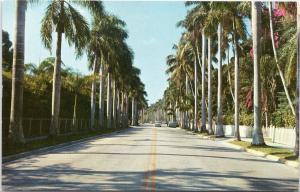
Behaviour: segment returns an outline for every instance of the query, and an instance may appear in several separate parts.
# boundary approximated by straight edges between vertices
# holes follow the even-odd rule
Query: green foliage
[[[223,119],[223,124],[226,125],[233,125],[234,123],[234,118],[233,114],[229,115],[225,115]]]
[[[240,124],[243,125],[249,126],[253,126],[254,120],[253,114],[242,113],[240,116]]]
[[[282,127],[291,128],[296,126],[296,123],[295,118],[292,113],[286,110],[276,110],[272,115],[271,123],[277,127]]]
[[[51,118],[51,107],[52,85],[52,76],[51,72],[42,70],[38,70],[34,73],[25,74],[24,81],[24,108],[23,106],[24,114],[24,118]],[[69,70],[63,70],[64,76],[62,87],[61,102],[61,117],[66,118],[72,118],[73,112],[74,97],[75,87],[78,94],[78,114],[78,118],[89,118],[89,100],[90,88],[88,82],[84,81],[84,77],[78,76],[78,81],[73,79],[77,79],[76,74]],[[9,118],[10,111],[11,89],[11,72],[5,71],[3,75],[3,118]],[[42,61],[41,64],[36,68],[38,69],[42,66],[45,61]],[[70,81],[72,81],[73,85],[70,85]],[[76,86],[71,88],[70,86]]]
[[[5,70],[9,70],[9,72],[12,68],[13,56],[12,42],[10,40],[8,32],[2,30],[2,57],[3,69]]]

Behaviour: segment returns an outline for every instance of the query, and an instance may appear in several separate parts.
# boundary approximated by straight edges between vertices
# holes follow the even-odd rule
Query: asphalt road
[[[157,128],[145,125],[141,127],[134,127],[120,133],[116,133],[100,138],[56,149],[43,154],[20,159],[3,165],[3,185],[5,191],[13,191],[20,190],[31,191],[36,190],[40,191],[51,190],[57,191],[62,190],[78,190],[83,191],[94,190],[101,191],[114,190],[129,191],[133,190],[144,191],[161,191],[221,190],[233,191],[238,190],[256,190],[286,191],[297,190],[298,184],[298,170],[294,168],[229,148],[223,142],[202,139],[182,129],[162,127]]]

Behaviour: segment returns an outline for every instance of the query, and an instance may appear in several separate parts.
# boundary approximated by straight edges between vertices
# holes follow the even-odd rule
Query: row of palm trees
[[[189,123],[188,117],[193,117],[194,121],[192,129],[196,131],[213,133],[212,124],[212,100],[212,84],[214,83],[212,79],[212,67],[214,64],[218,71],[217,78],[217,93],[216,136],[220,137],[224,136],[222,106],[224,93],[222,89],[223,85],[224,72],[222,71],[224,59],[229,58],[229,50],[232,50],[234,57],[234,92],[230,88],[234,106],[234,122],[237,140],[241,140],[239,131],[240,119],[240,75],[243,69],[240,69],[241,61],[246,62],[247,58],[252,58],[253,72],[251,90],[253,90],[253,107],[254,125],[252,145],[265,145],[262,131],[261,118],[261,108],[262,97],[265,92],[261,93],[262,89],[261,84],[262,80],[261,69],[261,63],[265,63],[263,55],[266,48],[262,47],[266,30],[262,30],[266,20],[265,11],[269,9],[269,25],[274,63],[270,59],[268,62],[276,65],[277,73],[280,78],[280,83],[283,88],[288,108],[294,116],[297,115],[297,139],[294,153],[299,154],[298,143],[299,115],[299,106],[295,113],[295,107],[290,96],[292,92],[297,94],[296,101],[299,102],[299,92],[289,90],[282,70],[282,66],[279,60],[277,54],[278,45],[276,43],[276,35],[274,31],[274,19],[273,15],[275,11],[272,7],[272,3],[250,2],[187,2],[186,5],[191,7],[185,19],[179,22],[178,26],[184,27],[185,31],[182,35],[178,44],[174,46],[176,54],[167,56],[167,74],[170,74],[169,85],[164,95],[165,105],[168,109],[173,108],[179,108],[183,127],[187,127]],[[200,95],[198,85],[198,77],[201,77],[201,126],[198,126],[199,118],[200,114],[197,109],[198,103],[197,96]],[[297,36],[298,42],[297,54],[298,58],[297,63],[299,68],[299,27],[296,34],[292,34],[293,38]],[[253,37],[249,44],[252,49],[250,54],[245,51],[250,34]],[[248,34],[246,23],[250,18],[252,33]],[[294,48],[290,46],[291,50],[288,54],[292,57],[296,53]],[[298,4],[297,21],[299,26],[299,4]],[[296,64],[291,66],[292,71],[296,71]],[[297,87],[299,90],[299,74],[298,76]],[[206,116],[208,123],[208,127],[206,127]],[[280,6],[287,6],[283,2]],[[200,65],[201,73],[199,71],[198,66]],[[282,58],[286,58],[284,53]],[[192,100],[189,95],[193,96]],[[291,64],[295,60],[291,60]],[[200,53],[200,46],[202,49]],[[194,88],[192,85],[194,81]]]
[[[106,108],[107,128],[118,127],[124,127],[128,125],[129,98],[132,99],[133,106],[132,111],[133,125],[137,124],[138,108],[146,106],[146,102],[145,98],[146,94],[144,85],[139,78],[140,70],[133,66],[133,53],[126,43],[126,39],[128,35],[125,29],[125,22],[116,17],[105,12],[101,1],[91,1],[87,0],[79,1],[60,0],[60,1],[53,0],[46,3],[48,4],[41,22],[41,39],[47,49],[51,51],[54,38],[53,35],[56,34],[56,48],[54,65],[53,70],[53,77],[51,121],[50,135],[55,138],[59,133],[60,102],[61,94],[62,44],[66,40],[70,46],[74,45],[77,58],[86,53],[89,61],[89,67],[92,71],[91,106],[91,129],[104,126],[104,117],[105,109],[104,105],[105,81],[106,81],[107,104]],[[25,51],[24,48],[25,26],[26,10],[28,3],[39,3],[39,1],[20,1],[16,0],[16,19],[13,60],[12,79],[12,88],[10,120],[9,137],[12,142],[17,143],[24,143],[24,138],[22,125],[23,103],[24,60]],[[79,6],[89,11],[92,19],[91,26],[75,7]],[[97,118],[100,125],[95,125],[96,95],[96,90],[99,90],[99,116]],[[99,81],[99,89],[97,87]]]

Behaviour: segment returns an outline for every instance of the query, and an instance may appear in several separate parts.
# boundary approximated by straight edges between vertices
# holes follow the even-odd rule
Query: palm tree
[[[209,134],[213,134],[212,123],[212,96],[211,75],[211,60],[212,62],[211,53],[211,37],[208,37],[208,66],[207,64],[208,70],[207,68],[208,72],[208,128]]]
[[[85,78],[81,75],[78,73],[71,73],[71,74],[67,76],[67,81],[68,87],[70,90],[70,91],[74,93],[74,97],[73,114],[73,121],[72,119],[73,132],[76,132],[76,126],[77,114],[78,96],[80,92],[81,89],[85,83]]]
[[[246,7],[248,2],[232,2],[227,8],[228,13],[227,14],[232,20],[232,37],[234,52],[234,80],[235,78],[234,85],[235,89],[234,90],[234,105],[235,113],[234,117],[235,131],[236,140],[241,141],[239,128],[240,120],[239,122],[240,116],[239,118],[240,110],[240,79],[239,75],[240,71],[239,66],[239,56],[240,58],[239,49],[239,40],[247,38],[246,37],[245,32],[246,28],[244,25],[244,21],[243,21],[245,14],[246,13],[241,12],[242,8],[242,7]],[[228,57],[229,59],[229,55],[228,53]]]
[[[300,54],[300,2],[297,2],[297,82],[296,104],[296,140],[295,145],[294,152],[296,156],[299,156],[299,127],[300,115],[299,117],[300,111],[299,103],[300,91]]]
[[[95,129],[95,118],[96,102],[96,76],[98,72],[98,66],[97,57],[95,57],[93,62],[93,66],[92,68],[93,72],[92,73],[93,77],[91,90],[91,120],[90,129],[93,130]]]
[[[101,64],[99,74],[99,82],[100,80],[99,87],[99,127],[103,126],[104,122],[104,87],[105,81],[104,83],[105,78],[103,77],[105,77],[104,64],[102,61]]]
[[[112,104],[111,100],[112,102],[111,91],[111,75],[109,72],[107,75],[107,81],[106,79],[107,83],[107,128],[110,129],[112,128]]]
[[[261,18],[262,6],[260,2],[252,2],[252,17],[251,21],[252,25],[253,50],[253,54],[254,76],[253,82],[254,94],[254,128],[253,132],[252,145],[265,145],[264,141],[261,124],[261,115],[260,88],[261,90],[260,81],[260,52],[261,48],[259,43],[261,35]]]
[[[91,34],[91,40],[88,45],[88,57],[90,61],[97,59],[95,66],[99,69],[100,83],[99,87],[100,91],[99,96],[99,119],[100,125],[103,125],[104,113],[104,93],[103,89],[105,76],[107,76],[107,116],[108,120],[107,124],[108,128],[112,128],[112,106],[111,101],[114,101],[111,97],[111,82],[117,80],[114,77],[117,69],[120,62],[120,55],[122,51],[124,41],[128,36],[127,32],[124,29],[126,23],[115,16],[106,14],[107,15],[101,15],[101,17],[95,17],[93,18]]]
[[[10,119],[9,136],[10,140],[14,143],[24,143],[24,139],[22,122],[23,110],[23,89],[24,67],[24,52],[25,24],[25,17],[26,13],[27,1],[16,1],[16,16],[15,29],[14,40],[13,59],[12,82],[11,108]]]
[[[207,48],[206,43],[206,39],[207,39],[205,35],[204,30],[202,32],[202,82],[202,95],[201,112],[201,130],[200,128],[201,132],[207,131],[206,130],[206,112],[205,88],[205,73],[206,55],[207,55],[206,52]]]
[[[217,105],[218,103],[217,112],[217,120],[216,135],[219,137],[223,137],[224,135],[223,125],[222,120],[222,59],[221,55],[222,51],[222,30],[223,26],[221,21],[218,25],[218,86]]]
[[[75,45],[76,52],[78,56],[82,55],[84,49],[89,39],[89,30],[87,22],[84,18],[72,5],[76,4],[89,9],[94,14],[101,15],[103,10],[101,1],[68,1],[64,0],[58,1],[52,0],[54,1],[50,1],[45,14],[42,20],[41,30],[41,34],[42,40],[44,44],[47,49],[51,50],[52,44],[52,36],[53,32],[57,32],[56,53],[56,58],[54,67],[53,80],[52,105],[52,109],[51,113],[52,119],[51,124],[50,135],[53,136],[59,134],[58,120],[60,111],[61,73],[61,57],[62,35],[64,35],[70,45],[73,44]]]
[[[239,56],[238,41],[236,25],[236,17],[234,14],[233,19],[233,33],[234,51],[234,68],[235,74],[234,79],[235,79],[234,83],[235,87],[234,91],[235,107],[235,116],[234,120],[235,126],[235,132],[237,140],[239,141],[241,140],[240,135],[239,127],[240,121],[239,122],[240,104],[239,100],[240,92],[240,87],[239,68]],[[229,58],[229,55],[228,56]]]

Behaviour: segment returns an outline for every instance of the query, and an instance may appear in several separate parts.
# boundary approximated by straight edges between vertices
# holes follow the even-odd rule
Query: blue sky
[[[158,1],[152,2],[137,2],[131,1],[127,2],[121,1],[104,1],[105,10],[108,12],[118,16],[127,23],[127,30],[129,33],[129,37],[127,41],[129,45],[133,49],[135,56],[134,65],[141,69],[141,80],[145,83],[148,96],[149,104],[153,103],[157,100],[162,97],[164,91],[167,86],[167,75],[165,75],[166,65],[165,63],[167,55],[173,52],[172,47],[179,39],[183,29],[176,28],[176,24],[179,20],[183,19],[186,13],[186,9],[183,2],[162,2]],[[40,22],[43,16],[47,3],[41,3],[41,4],[28,7],[26,14],[25,60],[25,63],[33,63],[37,64],[46,57],[50,56],[50,52],[43,47],[40,37]],[[73,48],[68,46],[66,42],[63,42],[62,55],[62,59],[66,65],[84,74],[88,74],[87,61],[86,56],[76,60]],[[3,29],[9,32],[11,41],[13,39],[14,17],[15,8],[14,1],[8,0],[4,0],[3,7]],[[81,13],[86,16],[89,21],[88,13],[80,8]],[[55,52],[55,46],[52,51],[52,57]],[[55,45],[55,40],[52,44]]]

